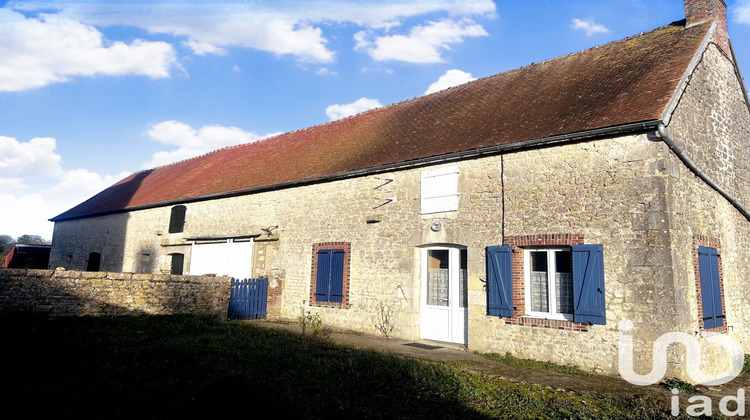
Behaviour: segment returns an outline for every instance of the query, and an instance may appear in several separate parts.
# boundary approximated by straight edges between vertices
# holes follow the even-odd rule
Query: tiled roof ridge
[[[518,72],[537,66],[545,64],[576,55],[582,54],[588,51],[592,51],[597,49],[604,48],[616,43],[623,43],[636,38],[672,27],[681,27],[685,28],[684,19],[682,19],[660,27],[658,27],[648,31],[641,32],[637,34],[611,41],[607,43],[598,45],[559,56],[537,62],[533,62],[527,65],[508,70],[504,72],[483,77],[468,83],[477,82],[481,80],[488,79]],[[462,85],[458,85],[453,87],[458,87]]]
[[[227,150],[256,143],[283,135],[288,133],[282,133],[277,135],[268,137],[264,137],[253,141],[223,147],[216,149],[194,156],[177,161],[168,163],[150,168],[141,170],[134,173],[133,175],[144,172],[149,171],[153,171],[159,169],[168,167],[178,165],[182,163],[187,162],[205,157],[219,152],[225,150]]]
[[[460,89],[466,85],[473,84],[486,80],[523,71],[533,67],[539,66],[565,58],[601,48],[617,43],[626,42],[633,39],[671,27],[685,27],[685,18],[660,27],[630,36],[560,56],[555,57],[538,62],[533,62],[527,65],[508,70],[500,73],[488,75],[459,85],[453,86],[431,93],[406,99],[364,111],[342,118],[292,130],[245,143],[222,147],[199,155],[136,172],[135,174],[177,165],[198,159],[227,150],[243,147],[268,141],[281,137],[300,133],[311,130],[317,130],[346,121],[359,118],[374,112],[379,112],[391,108],[401,106],[433,96]]]

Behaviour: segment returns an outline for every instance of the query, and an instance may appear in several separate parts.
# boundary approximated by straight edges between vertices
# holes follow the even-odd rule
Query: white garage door
[[[238,242],[228,241],[229,242],[211,243],[197,243],[192,246],[190,266],[190,274],[195,275],[214,274],[222,276],[229,276],[240,279],[248,278],[252,277],[253,241]]]

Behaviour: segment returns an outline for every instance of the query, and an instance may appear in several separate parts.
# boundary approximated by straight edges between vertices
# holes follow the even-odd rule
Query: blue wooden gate
[[[231,291],[228,315],[228,319],[243,319],[264,318],[266,317],[268,278],[242,279],[231,278]]]

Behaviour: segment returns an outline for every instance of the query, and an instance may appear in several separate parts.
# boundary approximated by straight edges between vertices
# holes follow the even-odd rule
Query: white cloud
[[[349,2],[334,0],[311,1],[307,0],[291,0],[282,2],[275,0],[261,0],[249,2],[121,2],[69,2],[36,0],[32,2],[20,1],[11,2],[13,9],[28,11],[43,11],[56,10],[68,17],[100,26],[125,25],[136,26],[157,32],[170,27],[197,28],[209,22],[213,25],[241,20],[262,22],[277,21],[289,21],[297,23],[312,23],[349,22],[362,26],[385,29],[399,26],[402,20],[411,17],[436,13],[446,13],[452,16],[478,16],[495,17],[496,7],[494,0],[390,0],[386,2],[376,0]]]
[[[314,72],[318,75],[325,76],[330,75],[334,75],[334,76],[338,74],[337,72],[325,67],[320,67]]]
[[[574,17],[571,27],[576,30],[581,30],[586,32],[587,36],[592,36],[598,33],[608,33],[612,31],[601,24],[594,23],[593,19],[583,20]]]
[[[445,19],[438,21],[429,22],[425,25],[419,25],[412,28],[408,35],[398,35],[376,36],[372,30],[358,32],[355,36],[356,50],[367,52],[375,61],[401,61],[413,63],[436,63],[443,62],[442,52],[450,49],[450,45],[461,43],[467,37],[489,36],[483,27],[470,19],[466,18],[461,20]]]
[[[227,47],[233,46],[250,48],[273,53],[279,55],[291,55],[302,61],[309,62],[332,62],[335,54],[326,47],[327,40],[322,36],[322,30],[304,23],[291,20],[278,19],[266,20],[251,14],[225,16],[222,20],[211,19],[190,25],[181,24],[177,22],[171,24],[154,26],[148,29],[154,32],[167,33],[177,36],[186,36],[190,38],[184,44],[195,53],[200,55],[211,54],[224,54]]]
[[[60,165],[61,157],[55,153],[56,142],[54,138],[34,138],[27,142],[20,142],[14,138],[0,136],[0,184],[24,187],[23,178],[46,178],[59,176],[62,172]]]
[[[97,193],[114,184],[129,175],[128,171],[112,176],[103,176],[94,172],[89,171],[85,169],[76,169],[74,170],[66,171],[55,186],[52,187],[47,191],[57,193],[74,193],[85,196],[85,198],[92,194]]]
[[[56,142],[54,138],[38,137],[26,142],[20,142],[13,138],[0,136],[0,234],[8,234],[15,237],[25,234],[36,234],[50,240],[52,236],[52,224],[48,219],[74,206],[126,176],[124,172],[114,176],[103,176],[85,169],[64,170],[61,166],[62,157],[56,153]]]
[[[47,220],[55,215],[53,208],[41,194],[37,193],[25,195],[17,197],[9,194],[0,193],[0,201],[2,204],[2,217],[0,217],[0,235],[5,234],[9,235],[15,238],[25,234],[34,234],[39,235],[46,239],[50,240],[52,236],[53,224]]]
[[[476,79],[469,73],[456,69],[449,70],[435,82],[431,84],[425,92],[425,95],[429,94],[472,81]]]
[[[103,26],[125,25],[143,28],[152,33],[160,33],[187,38],[182,44],[198,55],[226,54],[229,47],[253,48],[283,56],[289,55],[302,62],[327,63],[335,61],[335,53],[328,48],[328,38],[323,36],[323,28],[331,24],[352,23],[359,26],[387,32],[402,25],[406,19],[438,13],[447,14],[453,18],[476,16],[494,18],[497,5],[491,0],[424,0],[362,1],[354,2],[294,0],[281,2],[261,0],[250,2],[189,2],[185,3],[157,2],[146,3],[140,2],[113,3],[40,1],[31,2],[15,1],[10,3],[14,9],[35,12],[48,12],[53,9],[61,16],[90,25]]]
[[[217,55],[225,55],[226,51],[225,49],[207,42],[197,40],[193,39],[189,39],[188,41],[183,42],[183,45],[192,50],[195,54],[200,55],[214,54]]]
[[[477,15],[493,17],[496,11],[495,3],[491,0],[406,0],[358,2],[318,2],[318,7],[309,8],[309,0],[301,0],[306,7],[296,9],[303,10],[302,16],[313,21],[328,21],[351,22],[364,26],[388,30],[392,29],[401,25],[403,19],[426,14],[445,12],[453,16],[466,16]]]
[[[734,20],[740,23],[750,24],[750,1],[741,1],[736,7],[734,14]]]
[[[70,19],[55,15],[41,15],[39,19],[25,17],[18,13],[2,8],[0,14],[0,91],[18,91],[37,88],[53,83],[64,82],[75,76],[116,75],[136,75],[157,78],[169,77],[170,68],[176,64],[175,52],[171,45],[164,42],[152,42],[136,40],[129,44],[118,41],[112,42],[106,41],[98,30]]]
[[[205,126],[199,129],[193,129],[190,125],[173,120],[161,122],[155,125],[148,131],[148,135],[154,140],[163,144],[178,147],[169,151],[161,151],[153,154],[151,160],[143,166],[149,168],[160,166],[201,155],[220,148],[252,142],[278,134],[274,133],[263,136],[251,132],[247,132],[235,127]]]
[[[354,102],[347,104],[337,104],[326,107],[326,115],[333,121],[357,114],[372,109],[377,108],[383,105],[376,99],[367,98],[363,97]]]

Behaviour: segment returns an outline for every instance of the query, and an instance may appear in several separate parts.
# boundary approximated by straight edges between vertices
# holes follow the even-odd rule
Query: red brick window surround
[[[526,307],[524,263],[524,249],[531,247],[544,247],[580,245],[584,244],[584,236],[580,234],[550,234],[507,236],[503,240],[504,245],[511,246],[512,252],[513,304],[514,304],[513,317],[503,319],[507,325],[521,325],[544,328],[574,331],[588,331],[588,324],[564,320],[548,319],[529,316],[525,315]]]
[[[349,299],[350,285],[350,271],[351,249],[351,243],[347,242],[327,242],[323,243],[318,243],[313,245],[312,254],[312,263],[310,293],[310,305],[320,307],[346,309],[350,307]],[[343,263],[342,272],[336,272],[335,278],[341,278],[341,295],[340,302],[328,300],[320,300],[317,295],[318,283],[318,271],[319,251],[326,251],[324,250],[343,251]]]
[[[697,295],[698,318],[699,330],[707,332],[723,333],[727,332],[727,323],[725,318],[722,326],[706,329],[704,325],[703,294],[701,282],[701,276],[699,258],[699,247],[705,247],[714,249],[717,251],[719,286],[721,302],[721,308],[722,314],[726,314],[724,294],[723,272],[720,243],[717,238],[700,235],[693,235],[692,248],[693,266],[695,277],[695,283]]]

